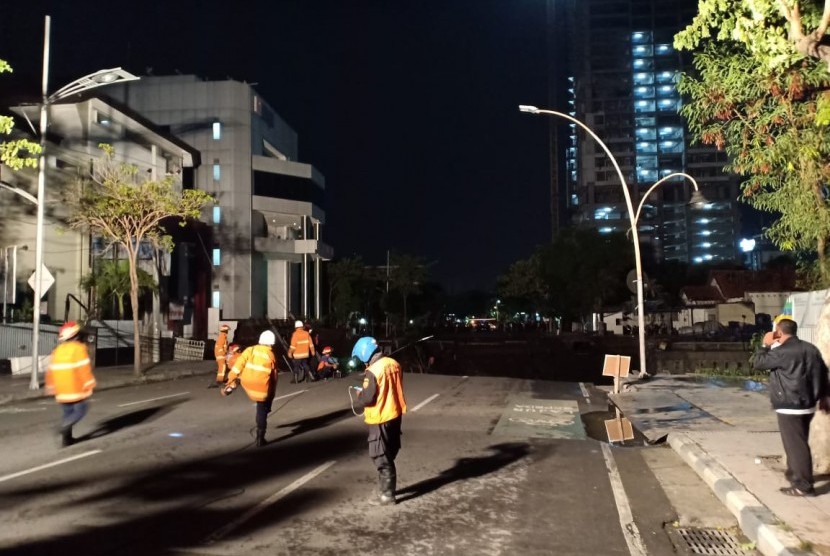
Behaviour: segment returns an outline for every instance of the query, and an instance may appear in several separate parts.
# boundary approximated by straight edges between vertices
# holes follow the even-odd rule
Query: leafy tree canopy
[[[15,170],[19,170],[25,167],[36,167],[38,163],[38,156],[41,152],[41,148],[39,144],[25,139],[13,139],[0,142],[0,161]],[[11,135],[14,127],[14,121],[12,117],[6,116],[0,116],[0,135]],[[14,71],[11,66],[4,60],[0,59],[0,74]]]

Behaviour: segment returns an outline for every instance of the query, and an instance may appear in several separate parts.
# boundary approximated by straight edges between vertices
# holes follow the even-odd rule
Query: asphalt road
[[[391,507],[369,506],[377,476],[367,456],[365,424],[351,412],[346,388],[354,379],[294,385],[282,374],[264,448],[253,447],[254,407],[241,391],[225,399],[206,387],[209,376],[96,392],[88,415],[75,430],[84,440],[69,448],[58,448],[56,427],[60,411],[51,399],[0,406],[0,555],[131,555],[362,554],[579,555],[688,554],[670,529],[679,518],[697,521],[697,512],[712,515],[718,508],[706,505],[706,489],[663,447],[612,447],[585,436],[579,415],[606,409],[603,395],[589,385],[513,379],[406,374],[405,389],[410,411],[404,418],[403,448],[398,458],[398,505]],[[683,476],[666,489],[666,467]],[[686,498],[704,504],[698,509],[680,508]],[[686,494],[674,492],[683,481],[689,482]]]

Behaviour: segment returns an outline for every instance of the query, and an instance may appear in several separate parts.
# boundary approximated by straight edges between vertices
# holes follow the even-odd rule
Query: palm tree
[[[80,285],[88,294],[94,291],[94,307],[93,312],[100,314],[100,309],[104,304],[106,300],[114,298],[117,303],[117,313],[119,320],[124,318],[124,297],[130,293],[129,263],[124,260],[100,260],[100,264],[95,267],[94,271],[84,276],[81,280]],[[158,286],[151,275],[143,270],[137,269],[140,291],[157,291]]]

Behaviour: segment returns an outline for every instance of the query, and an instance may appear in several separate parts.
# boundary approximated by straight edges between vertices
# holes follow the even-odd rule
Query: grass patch
[[[765,383],[768,381],[768,373],[758,371],[748,366],[746,367],[725,368],[713,367],[702,367],[695,369],[695,374],[717,378],[729,378],[751,380],[758,382]]]

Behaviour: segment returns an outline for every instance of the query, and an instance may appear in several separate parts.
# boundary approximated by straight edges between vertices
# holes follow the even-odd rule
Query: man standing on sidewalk
[[[792,319],[785,319],[778,321],[775,332],[769,332],[764,336],[763,345],[756,353],[754,359],[754,369],[770,371],[769,388],[772,405],[777,414],[778,424],[787,460],[787,470],[785,475],[791,486],[780,489],[783,494],[791,496],[815,496],[812,460],[809,444],[809,428],[818,403],[823,411],[830,409],[827,404],[828,388],[828,370],[818,349],[810,343],[797,338],[797,325]]]

